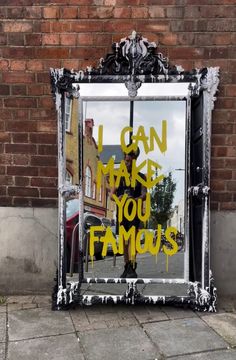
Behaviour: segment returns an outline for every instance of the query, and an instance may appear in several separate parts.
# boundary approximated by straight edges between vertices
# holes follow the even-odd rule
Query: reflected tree
[[[159,183],[154,186],[151,192],[151,214],[149,226],[151,228],[156,228],[158,224],[162,225],[162,229],[166,229],[168,220],[171,214],[172,206],[174,195],[176,188],[176,184],[172,178],[172,174],[173,173],[169,172],[168,176],[165,177],[162,182]]]

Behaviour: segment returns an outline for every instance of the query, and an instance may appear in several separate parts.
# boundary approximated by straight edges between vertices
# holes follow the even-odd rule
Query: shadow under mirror
[[[83,139],[84,235],[83,239],[84,259],[84,277],[93,278],[120,278],[124,269],[124,262],[131,261],[136,274],[127,277],[173,279],[184,279],[185,235],[185,176],[186,158],[185,151],[186,117],[186,101],[139,100],[138,98],[133,101],[128,100],[120,101],[83,101],[83,124],[84,130]],[[78,279],[78,237],[76,229],[79,218],[79,200],[75,198],[67,201],[66,239],[67,247],[67,265],[68,279]],[[66,178],[72,184],[76,184],[78,176],[78,125],[78,100],[74,99],[71,104],[71,131],[66,132]],[[96,284],[88,286],[94,291],[103,285]],[[72,237],[75,237],[73,256],[71,257]],[[135,158],[129,156],[136,152]],[[126,284],[119,284],[125,288]],[[73,264],[70,270],[71,259]]]

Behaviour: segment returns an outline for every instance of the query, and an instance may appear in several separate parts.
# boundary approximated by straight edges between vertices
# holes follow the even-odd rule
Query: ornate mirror
[[[112,45],[113,52],[101,60],[97,68],[88,67],[84,70],[51,69],[51,77],[58,118],[58,268],[53,297],[53,309],[62,309],[74,304],[116,303],[169,304],[190,306],[196,310],[216,311],[216,291],[210,269],[209,216],[209,192],[211,118],[218,82],[218,68],[208,68],[186,71],[180,66],[171,66],[166,58],[158,52],[156,44],[133,32],[130,36]]]

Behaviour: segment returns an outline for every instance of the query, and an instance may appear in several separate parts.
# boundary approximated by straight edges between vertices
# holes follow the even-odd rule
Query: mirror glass
[[[187,96],[188,84],[142,84],[134,101],[129,98],[124,84],[80,84],[80,99],[65,98],[66,142],[66,183],[79,184],[79,156],[83,155],[84,229],[83,245],[84,255],[84,277],[95,278],[120,278],[124,270],[124,263],[130,260],[138,278],[161,279],[183,279],[185,259],[185,222],[186,200],[185,196],[186,168],[186,99],[172,99],[176,96]],[[66,200],[66,228],[67,266],[68,278],[78,279],[78,241],[79,199],[76,197]],[[79,120],[83,125],[83,154],[79,154],[78,124]]]

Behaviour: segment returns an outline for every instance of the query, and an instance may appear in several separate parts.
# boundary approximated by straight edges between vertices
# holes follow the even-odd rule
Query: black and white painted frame
[[[73,304],[90,305],[96,303],[130,303],[182,305],[187,305],[198,311],[216,311],[216,290],[210,268],[210,231],[209,227],[210,169],[211,127],[212,112],[219,80],[219,68],[205,68],[186,71],[180,66],[170,66],[168,60],[160,53],[156,51],[157,47],[155,43],[149,41],[134,31],[131,35],[112,45],[113,53],[107,55],[105,59],[101,59],[98,68],[87,67],[85,71],[76,71],[64,69],[51,69],[52,92],[54,96],[58,118],[58,268],[53,295],[52,309],[63,309]],[[83,261],[80,261],[78,282],[66,282],[65,257],[65,200],[68,195],[78,195],[80,202],[80,213],[83,214],[83,157],[79,156],[79,186],[67,186],[65,180],[65,120],[64,103],[65,93],[78,98],[81,83],[102,83],[107,86],[112,83],[124,83],[127,89],[129,98],[134,100],[142,83],[189,83],[189,97],[185,98],[187,105],[187,116],[189,120],[187,154],[189,165],[189,180],[187,181],[186,206],[187,238],[189,236],[186,252],[191,256],[187,257],[188,267],[184,279],[143,279],[99,278],[85,278],[83,271]],[[137,291],[137,284],[159,284],[188,284],[188,290],[186,296],[144,296]],[[83,283],[127,283],[127,291],[121,295],[81,295],[80,288]],[[201,224],[200,235],[194,236],[195,211],[196,205],[201,208]],[[82,238],[83,234],[82,217],[80,217],[79,232],[79,259],[82,260]],[[197,155],[193,143],[197,132],[202,144],[202,153]],[[79,122],[79,154],[83,154],[83,135],[82,122]],[[193,135],[193,121],[200,124]],[[200,253],[194,259],[198,246],[200,245]]]

